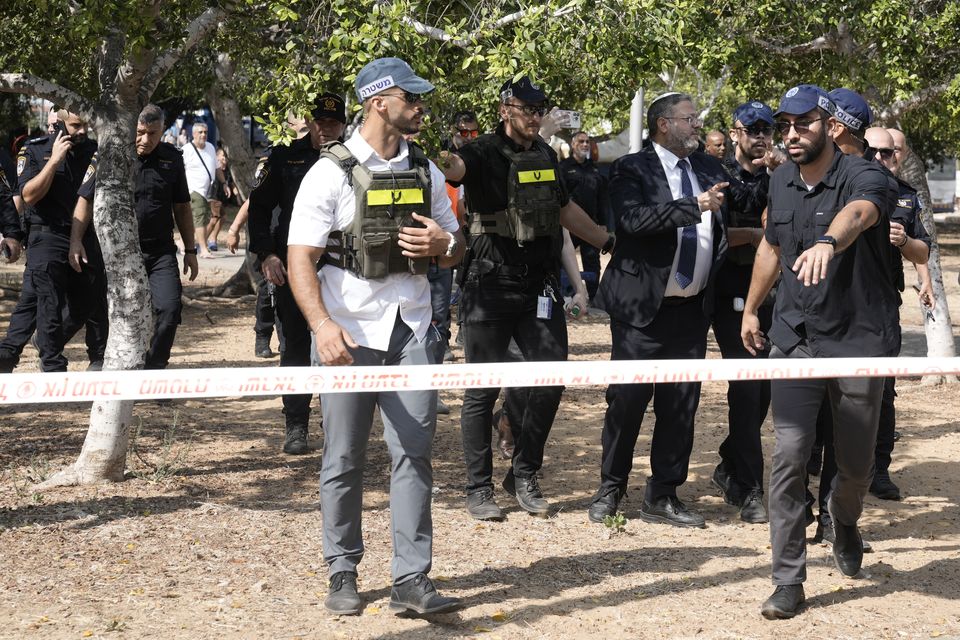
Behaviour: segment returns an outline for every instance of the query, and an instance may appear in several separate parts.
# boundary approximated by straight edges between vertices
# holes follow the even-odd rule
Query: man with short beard
[[[728,382],[728,434],[718,449],[721,460],[714,472],[711,482],[722,491],[726,502],[739,508],[741,520],[755,524],[768,522],[763,502],[763,454],[760,431],[769,407],[769,380],[743,380]],[[714,335],[724,359],[751,358],[750,354],[744,349],[740,335],[742,312],[749,287],[755,252],[763,233],[761,218],[766,202],[759,199],[752,208],[730,207],[728,223],[729,248],[716,279],[713,325]],[[773,110],[760,101],[749,101],[737,107],[733,115],[734,125],[728,133],[734,144],[734,154],[723,164],[732,179],[751,185],[766,193],[769,177],[767,167],[776,168],[778,159],[772,147]],[[768,331],[772,317],[772,299],[767,299],[759,310],[762,331]]]
[[[834,104],[822,89],[814,85],[799,85],[787,91],[773,117],[793,163],[782,166],[771,176],[765,233],[757,252],[741,330],[744,347],[753,354],[767,346],[767,338],[761,330],[757,310],[782,272],[770,333],[770,358],[877,357],[893,354],[899,342],[896,292],[889,274],[888,182],[877,164],[841,152],[830,140],[829,133],[837,124]],[[883,379],[877,378],[773,380],[771,384],[771,401],[776,439],[769,485],[769,506],[774,592],[760,609],[766,619],[794,617],[804,601],[803,583],[806,578],[805,537],[805,490],[806,465],[815,436],[817,415],[824,396],[829,398],[834,418],[834,442],[838,472],[829,501],[836,542],[832,545],[835,564],[842,574],[853,578],[860,570],[864,550],[857,523],[871,478]]]
[[[705,358],[707,333],[713,300],[711,286],[727,249],[725,204],[729,179],[720,161],[698,150],[701,122],[690,95],[670,92],[652,101],[646,117],[653,144],[616,161],[610,171],[610,199],[617,226],[618,247],[603,275],[596,304],[610,314],[613,360],[698,359]],[[650,456],[652,473],[648,480],[640,511],[641,520],[683,527],[705,527],[704,518],[681,503],[676,492],[687,478],[694,433],[694,420],[700,396],[700,383],[620,384],[609,386],[602,440],[601,485],[587,513],[593,523],[615,514],[626,490],[643,415],[652,398],[656,417]]]

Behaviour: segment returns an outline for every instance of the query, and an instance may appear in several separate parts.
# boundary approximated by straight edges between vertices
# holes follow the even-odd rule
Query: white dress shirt
[[[702,211],[701,222],[696,225],[697,233],[697,248],[696,261],[691,283],[684,289],[680,287],[675,278],[678,265],[683,227],[677,229],[677,246],[665,292],[665,297],[689,297],[697,295],[707,286],[712,262],[713,240],[713,211]],[[680,159],[674,153],[654,142],[653,146],[661,162],[674,199],[682,198],[681,174],[684,169],[679,165]],[[687,171],[694,197],[699,195],[703,190],[691,166]]]
[[[331,265],[324,265],[318,274],[324,306],[334,321],[347,331],[358,345],[382,351],[388,350],[397,312],[419,341],[423,341],[431,322],[432,312],[429,282],[426,275],[395,273],[381,279],[364,279],[347,270]],[[327,158],[322,158],[309,169],[300,186],[292,211],[288,239],[288,246],[301,245],[326,248],[330,232],[347,230],[354,218],[356,207],[353,187],[348,185],[346,176],[336,163]],[[344,143],[359,162],[372,171],[407,171],[410,167],[407,142],[401,140],[398,155],[388,160],[381,158],[362,136],[359,129]],[[444,176],[436,166],[430,162],[432,217],[442,229],[452,233],[458,231],[459,225],[452,211],[446,189]]]

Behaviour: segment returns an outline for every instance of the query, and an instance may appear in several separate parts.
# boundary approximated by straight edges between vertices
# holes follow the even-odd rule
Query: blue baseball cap
[[[358,98],[361,102],[392,87],[398,87],[405,91],[416,94],[423,94],[431,92],[435,89],[433,84],[417,75],[406,61],[398,58],[391,57],[376,59],[364,66],[358,74],[355,80],[355,91]]]
[[[829,92],[829,96],[836,106],[835,118],[854,132],[863,132],[871,123],[873,119],[869,106],[860,94],[846,88],[838,88]]]
[[[547,97],[540,86],[536,85],[529,77],[525,75],[516,81],[508,80],[501,86],[500,93],[501,101],[504,101],[511,97],[515,97],[527,103],[541,103],[546,101]]]
[[[826,91],[816,85],[808,84],[800,84],[789,89],[784,95],[774,116],[782,114],[795,115],[803,115],[818,107],[823,109],[832,115],[835,113],[835,108]]]
[[[733,116],[734,122],[739,121],[743,127],[749,127],[760,121],[772,125],[774,124],[773,111],[769,106],[759,101],[751,101],[740,105],[735,110]]]

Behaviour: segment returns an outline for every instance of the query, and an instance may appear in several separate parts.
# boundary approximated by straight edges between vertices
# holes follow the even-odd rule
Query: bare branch
[[[729,65],[725,65],[722,70],[720,75],[716,80],[710,96],[705,101],[701,102],[701,106],[702,110],[700,116],[701,120],[706,118],[716,103],[724,86],[730,78],[732,72]]]
[[[887,108],[882,109],[878,119],[887,123],[892,122],[899,118],[903,113],[928,102],[938,97],[947,91],[951,86],[951,82],[940,84],[919,90],[913,94],[910,98],[896,101]]]
[[[428,25],[408,16],[401,17],[401,22],[414,29],[416,33],[438,41],[449,43],[460,48],[466,48],[478,40],[484,32],[499,29],[522,19],[535,9],[528,8],[504,16],[485,26],[477,29],[462,38],[458,38],[437,27]],[[560,17],[572,13],[576,8],[576,2],[570,3],[550,13],[550,17]],[[379,0],[380,5],[389,5],[388,0]]]
[[[157,57],[146,74],[140,92],[141,102],[147,102],[161,81],[182,58],[189,51],[210,34],[227,15],[227,9],[211,7],[198,16],[186,27],[184,41],[177,47],[170,48]]]
[[[840,21],[836,28],[821,36],[804,43],[793,45],[778,45],[765,40],[753,34],[748,34],[749,39],[766,50],[779,55],[799,55],[819,51],[829,51],[847,56],[852,56],[863,48],[854,40],[848,25],[845,21]]]
[[[49,81],[30,74],[16,73],[0,73],[0,91],[28,95],[45,99],[74,113],[88,116],[92,116],[92,107],[88,101],[73,91],[54,82]]]

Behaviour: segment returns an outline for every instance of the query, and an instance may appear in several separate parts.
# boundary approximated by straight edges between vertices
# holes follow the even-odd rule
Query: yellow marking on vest
[[[551,182],[555,181],[555,172],[551,169],[543,169],[545,170],[523,171],[518,172],[518,179],[521,184],[545,182]]]
[[[411,188],[409,189],[396,189],[372,190],[367,192],[367,204],[374,206],[417,204],[423,204],[424,200],[423,189]]]

